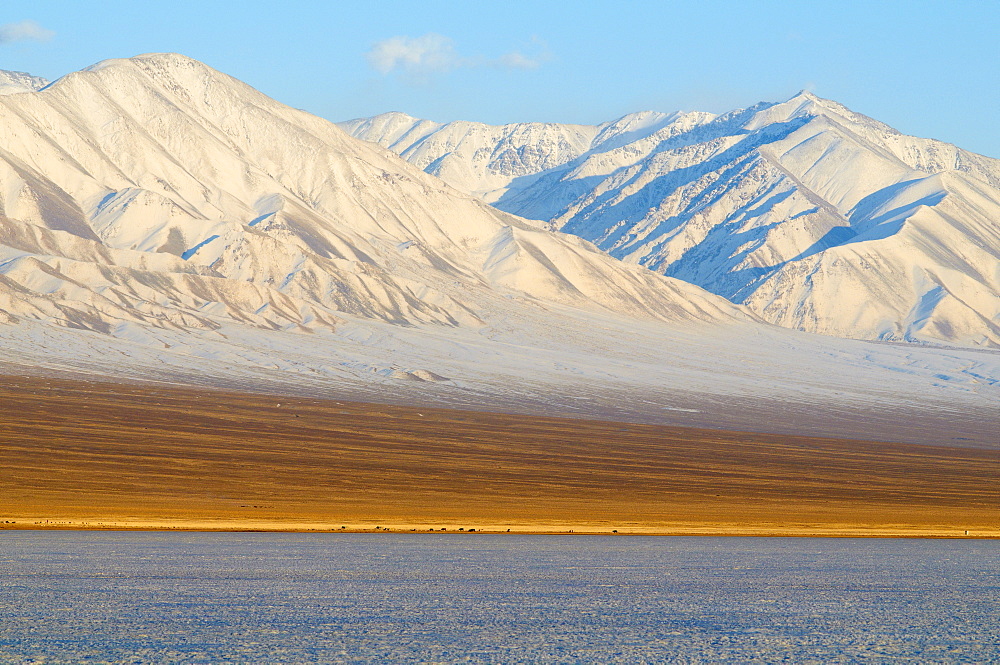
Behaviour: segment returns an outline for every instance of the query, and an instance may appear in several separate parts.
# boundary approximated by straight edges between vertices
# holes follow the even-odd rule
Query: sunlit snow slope
[[[395,113],[340,124],[353,135],[383,144],[422,168],[508,212],[551,222],[557,228],[590,240],[614,256],[693,283],[746,306],[767,320],[786,327],[847,337],[997,347],[1000,343],[1000,162],[941,142],[907,136],[831,101],[802,92],[784,103],[759,105],[717,117],[704,114],[636,114],[596,127],[528,123],[498,127],[460,122],[438,125]]]
[[[510,290],[519,296],[642,317],[715,319],[746,318],[736,307],[693,286],[613,261],[579,238],[541,230],[538,225],[500,213],[405,164],[390,153],[350,138],[328,122],[277,103],[249,87],[198,62],[173,54],[109,61],[64,77],[43,91],[0,97],[0,272],[5,287],[0,305],[9,318],[28,317],[106,332],[121,324],[212,329],[220,318],[274,329],[332,327],[344,313],[401,324],[482,325],[482,310]]]
[[[821,337],[766,325],[745,308],[690,284],[611,257],[585,240],[496,209],[403,161],[390,150],[352,138],[330,122],[285,106],[234,79],[181,55],[161,54],[104,62],[41,88],[0,97],[0,365],[6,371],[56,372],[221,385],[235,388],[514,410],[960,444],[990,445],[1000,387],[1000,355],[986,351],[917,349]],[[648,116],[602,128],[588,141],[625,147],[647,135],[712,124],[710,116]]]

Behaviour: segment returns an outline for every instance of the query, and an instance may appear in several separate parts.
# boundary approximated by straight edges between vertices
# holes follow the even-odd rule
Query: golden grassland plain
[[[0,383],[0,528],[99,528],[327,531],[405,531],[666,534],[1000,537],[1000,454],[996,450],[922,446],[345,402],[217,391],[7,376]]]

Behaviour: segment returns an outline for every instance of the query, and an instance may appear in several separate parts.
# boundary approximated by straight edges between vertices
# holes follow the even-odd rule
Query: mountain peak
[[[788,100],[789,101],[796,99],[807,99],[813,101],[818,101],[821,99],[818,97],[808,89],[802,89],[799,91]]]
[[[404,112],[398,111],[389,111],[381,113],[374,117],[390,119],[394,119],[414,121],[419,119]]]
[[[193,75],[203,78],[221,79],[234,81],[238,81],[198,60],[176,53],[166,52],[142,54],[127,58],[116,58],[104,60],[85,68],[80,72],[95,73],[107,71],[125,72],[138,70],[157,78],[161,76],[172,79],[185,86],[193,81],[189,78]]]
[[[169,52],[160,52],[141,54],[126,58],[112,58],[103,60],[81,70],[91,72],[119,65],[124,65],[142,62],[159,65],[176,66],[180,65],[185,66],[195,65],[203,67],[208,67],[204,63],[189,57],[177,53]]]
[[[837,103],[820,97],[808,90],[803,89],[783,102],[778,102],[770,106],[770,108],[788,108],[800,110],[800,112],[804,110],[814,112],[818,109],[828,109],[841,106]]]
[[[151,61],[155,62],[188,64],[192,63],[204,66],[204,63],[188,56],[174,52],[149,52],[151,53],[139,54],[128,59],[132,60]]]

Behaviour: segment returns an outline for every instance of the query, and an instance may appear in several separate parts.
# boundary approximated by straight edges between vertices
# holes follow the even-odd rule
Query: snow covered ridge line
[[[49,80],[23,72],[0,70],[0,95],[14,94],[37,91],[49,84]]]
[[[688,281],[749,308],[767,321],[790,328],[854,338],[996,347],[1000,344],[1000,162],[938,141],[907,136],[841,105],[803,92],[782,103],[765,103],[719,116],[702,113],[637,113],[597,126],[526,123],[496,127],[468,121],[440,124],[395,113],[339,123],[351,135],[379,143],[427,171],[505,211],[551,223],[553,227],[588,239],[616,258]]]

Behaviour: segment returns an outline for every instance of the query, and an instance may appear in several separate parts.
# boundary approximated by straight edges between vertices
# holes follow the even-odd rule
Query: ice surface
[[[1000,543],[993,541],[540,536],[356,534],[232,534],[4,532],[0,538],[0,658],[19,661],[210,662],[818,662],[989,662],[1000,659],[998,597],[1000,593]]]

